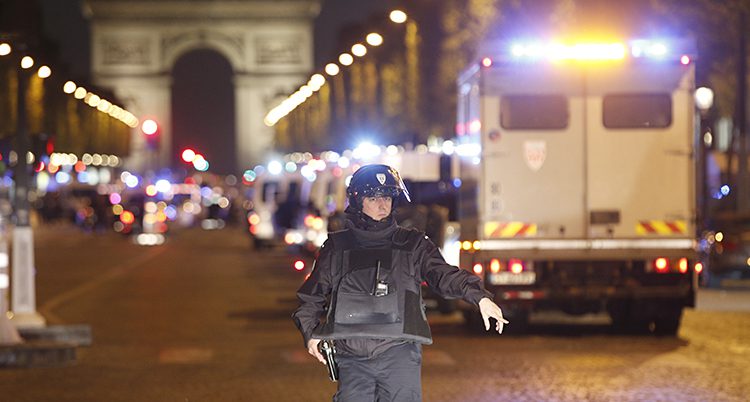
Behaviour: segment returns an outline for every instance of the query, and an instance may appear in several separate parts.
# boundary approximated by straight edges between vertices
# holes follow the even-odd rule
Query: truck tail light
[[[501,269],[501,264],[499,260],[495,258],[490,261],[490,272],[493,273],[498,273]]]
[[[678,268],[680,273],[687,273],[689,266],[689,264],[687,258],[680,258],[678,262]]]
[[[517,274],[521,273],[524,269],[524,265],[522,260],[517,259],[510,259],[508,263],[511,272]]]
[[[481,275],[483,271],[483,267],[481,263],[475,263],[472,269],[475,274],[480,275]]]
[[[667,273],[669,270],[669,260],[666,258],[661,257],[656,259],[653,262],[653,266],[656,272],[659,273]]]

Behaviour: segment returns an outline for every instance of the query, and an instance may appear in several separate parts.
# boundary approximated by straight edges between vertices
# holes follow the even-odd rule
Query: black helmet
[[[352,176],[347,189],[347,193],[350,205],[356,205],[361,208],[357,201],[358,198],[372,196],[390,196],[395,200],[403,198],[408,202],[411,202],[409,194],[398,172],[389,166],[381,164],[373,164],[363,166],[356,171]]]

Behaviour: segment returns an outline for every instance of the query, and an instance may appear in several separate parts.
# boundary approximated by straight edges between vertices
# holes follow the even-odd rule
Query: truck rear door
[[[585,75],[586,107],[586,200],[589,226],[587,235],[594,237],[630,238],[648,236],[689,236],[693,234],[694,194],[692,152],[692,65],[653,62],[649,63],[622,63],[601,68],[588,68]]]
[[[539,238],[584,237],[586,219],[583,205],[585,190],[585,150],[584,143],[585,111],[583,105],[583,77],[578,69],[569,66],[544,63],[512,64],[487,69],[482,81],[482,171],[483,182],[480,187],[481,213],[480,230],[486,239],[535,237]]]

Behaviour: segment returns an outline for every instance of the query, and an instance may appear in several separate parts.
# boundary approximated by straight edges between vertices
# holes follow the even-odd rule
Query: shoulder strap
[[[392,239],[394,244],[395,248],[404,250],[411,251],[415,250],[419,241],[424,235],[424,233],[414,228],[407,228],[399,227],[394,234]]]
[[[328,235],[329,240],[332,242],[332,245],[335,250],[344,250],[351,249],[356,247],[356,240],[352,234],[351,234],[349,229],[344,229],[339,231],[334,232],[330,232]]]

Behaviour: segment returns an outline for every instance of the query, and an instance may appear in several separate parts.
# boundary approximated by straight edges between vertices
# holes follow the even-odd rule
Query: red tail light
[[[475,263],[473,267],[473,272],[478,275],[482,274],[483,270],[483,267],[481,263]]]
[[[300,260],[298,260],[294,262],[294,269],[298,271],[302,271],[304,269],[305,265],[304,261]]]
[[[655,259],[653,263],[654,269],[659,273],[665,273],[669,271],[669,260],[665,258],[661,257],[656,259]]]
[[[522,261],[517,259],[510,259],[508,263],[511,272],[516,274],[520,273],[524,270],[524,266]]]
[[[700,273],[702,272],[704,267],[702,263],[701,262],[697,262],[695,265],[695,271],[696,273]]]

